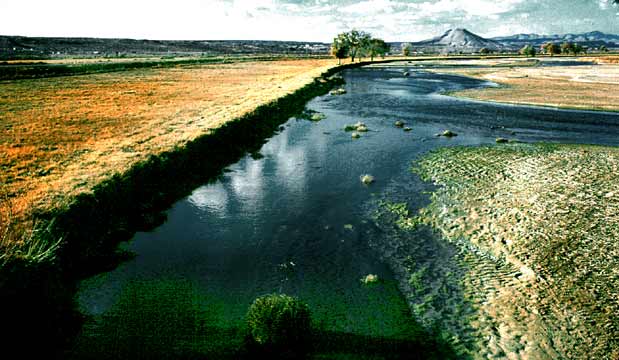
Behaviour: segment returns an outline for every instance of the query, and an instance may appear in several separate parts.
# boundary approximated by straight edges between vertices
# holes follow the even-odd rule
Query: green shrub
[[[293,353],[300,354],[306,352],[308,348],[311,331],[309,306],[298,299],[282,294],[272,294],[257,298],[250,307],[247,316],[250,341],[263,350],[276,352],[281,354],[286,353]]]

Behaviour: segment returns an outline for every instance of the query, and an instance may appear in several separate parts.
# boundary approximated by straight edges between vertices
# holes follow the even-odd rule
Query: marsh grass
[[[503,329],[492,336],[510,350],[532,358],[548,352],[562,358],[601,358],[619,352],[619,341],[614,334],[619,334],[619,304],[616,300],[616,290],[619,286],[619,254],[616,244],[619,234],[619,192],[616,185],[619,181],[619,149],[608,147],[579,145],[523,144],[507,144],[474,148],[443,148],[423,158],[416,172],[440,187],[432,196],[432,203],[420,212],[422,222],[435,228],[447,239],[467,252],[466,261],[475,271],[465,278],[464,283],[473,300],[481,297],[479,309],[481,319],[475,323],[483,332],[492,333],[491,326],[485,327],[484,322],[500,323]],[[489,261],[496,266],[479,265]],[[525,337],[529,347],[525,347],[522,342]]]
[[[375,177],[371,175],[367,174],[360,176],[360,178],[361,182],[365,185],[369,185],[375,182]]]
[[[41,221],[33,220],[22,222],[17,222],[14,215],[12,202],[6,195],[0,199],[0,269],[5,267],[14,261],[21,261],[27,264],[35,265],[42,263],[50,263],[55,260],[57,251],[62,241],[62,237],[57,237],[52,234],[53,221],[46,223]]]
[[[361,281],[364,285],[368,285],[377,284],[380,280],[378,276],[378,275],[373,274],[369,274],[367,275],[361,279]]]
[[[369,129],[365,123],[361,122],[357,122],[357,123],[350,125],[350,124],[345,126],[344,131],[348,132],[352,131],[359,132],[367,132],[370,130]]]
[[[312,336],[311,319],[311,313],[308,305],[296,298],[283,294],[271,294],[257,298],[250,307],[246,316],[247,325],[249,332],[249,345],[262,354],[287,358],[296,358],[303,357],[308,351]]]

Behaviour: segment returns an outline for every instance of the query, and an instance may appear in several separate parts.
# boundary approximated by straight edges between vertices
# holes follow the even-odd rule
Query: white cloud
[[[425,16],[429,16],[444,13],[454,14],[463,13],[472,16],[492,16],[506,13],[512,10],[518,5],[524,2],[524,0],[444,0],[434,1],[435,2],[428,1],[421,3],[414,3],[409,5],[412,9],[421,11]]]
[[[374,14],[384,12],[389,13],[393,13],[393,8],[397,3],[393,1],[389,0],[366,0],[346,6],[337,9],[341,12],[353,14]]]
[[[108,0],[104,3],[73,0],[0,0],[0,12],[3,16],[0,26],[0,34],[39,36],[75,36],[122,37],[160,39],[265,39],[330,41],[336,33],[355,27],[372,33],[389,41],[410,41],[426,39],[441,33],[450,27],[465,27],[484,36],[522,32],[590,31],[595,29],[611,32],[617,31],[617,19],[607,0],[467,0],[322,0],[304,1],[282,0],[177,0],[173,2],[158,0]],[[574,21],[574,13],[596,20],[593,24]]]

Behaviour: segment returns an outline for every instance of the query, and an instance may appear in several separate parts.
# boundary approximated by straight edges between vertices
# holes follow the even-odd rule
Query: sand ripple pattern
[[[565,358],[614,359],[619,357],[619,238],[619,149],[606,147],[563,145],[530,145],[521,144],[478,148],[446,148],[433,153],[421,160],[418,171],[423,177],[440,186],[432,196],[432,204],[421,211],[422,222],[431,225],[451,242],[470,251],[464,253],[464,261],[471,266],[463,281],[464,291],[476,310],[471,323],[482,340],[480,357],[515,358]]]

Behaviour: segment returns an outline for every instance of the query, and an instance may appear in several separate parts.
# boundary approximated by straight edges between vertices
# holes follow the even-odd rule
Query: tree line
[[[339,64],[343,58],[350,57],[352,62],[354,62],[356,58],[370,57],[373,62],[374,57],[379,56],[384,57],[390,50],[390,45],[386,43],[383,39],[373,37],[370,33],[353,29],[350,31],[338,34],[334,39],[331,48],[331,54],[338,59]]]
[[[560,54],[568,55],[569,54],[578,55],[582,53],[587,54],[588,48],[581,45],[577,43],[569,42],[565,42],[560,45],[556,43],[549,42],[541,45],[538,53],[543,53],[548,54],[552,56]],[[526,45],[519,51],[522,55],[534,57],[538,52],[534,47],[530,45]],[[599,52],[607,52],[608,50],[604,44],[599,47]]]

